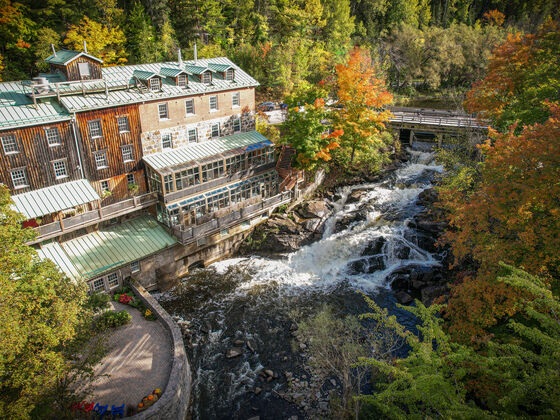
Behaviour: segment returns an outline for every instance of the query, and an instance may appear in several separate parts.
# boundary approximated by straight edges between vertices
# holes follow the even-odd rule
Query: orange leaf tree
[[[336,128],[345,132],[340,138],[341,147],[350,151],[350,162],[353,162],[356,151],[366,151],[380,152],[386,148],[388,139],[381,135],[391,116],[391,112],[381,109],[392,101],[392,95],[385,90],[385,81],[380,75],[379,71],[372,61],[370,56],[365,49],[355,48],[349,53],[346,63],[336,66],[338,94],[338,103],[341,107],[339,112],[333,117]]]

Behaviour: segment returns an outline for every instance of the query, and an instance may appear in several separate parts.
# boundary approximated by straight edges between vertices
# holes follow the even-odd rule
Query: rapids
[[[359,292],[366,294],[398,317],[399,321],[412,329],[416,323],[409,313],[398,308],[390,284],[393,272],[406,266],[436,267],[440,265],[441,255],[433,254],[419,246],[418,235],[410,224],[413,217],[424,209],[416,203],[419,193],[431,186],[435,176],[442,168],[434,163],[432,153],[408,150],[409,161],[377,183],[349,186],[338,192],[333,214],[326,223],[322,239],[280,259],[269,259],[257,257],[229,259],[197,271],[182,280],[180,285],[170,292],[156,295],[163,307],[171,314],[191,323],[192,337],[185,340],[193,374],[193,419],[245,419],[258,415],[262,419],[286,419],[293,415],[304,418],[304,412],[276,395],[286,388],[285,371],[293,372],[295,376],[309,375],[301,367],[302,358],[291,336],[292,317],[312,315],[322,304],[330,304],[341,314],[367,312],[367,307]],[[245,346],[242,356],[228,359],[224,356],[237,340],[249,341],[255,352]],[[262,368],[270,368],[280,377],[269,383],[258,377]],[[365,191],[358,202],[347,204],[348,197],[355,190]],[[259,396],[252,392],[257,387],[263,388]],[[345,220],[352,220],[348,225],[340,222]],[[364,253],[367,248],[375,252]],[[354,215],[361,216],[352,221]]]

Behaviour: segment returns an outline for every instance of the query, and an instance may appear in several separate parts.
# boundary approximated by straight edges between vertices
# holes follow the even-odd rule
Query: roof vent
[[[52,49],[53,55],[55,57],[57,56],[55,46],[54,48],[54,44],[50,43],[52,44],[50,44]]]
[[[83,40],[83,46],[84,52],[87,54],[88,53],[87,48],[86,40]]]
[[[194,63],[197,64],[197,45],[195,41],[194,46]]]
[[[180,68],[181,66],[181,69],[183,65],[181,49],[179,47],[178,52],[178,64]]]

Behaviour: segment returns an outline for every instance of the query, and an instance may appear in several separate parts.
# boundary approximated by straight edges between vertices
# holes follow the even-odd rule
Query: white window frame
[[[236,108],[240,107],[240,92],[233,92],[232,95],[232,108]]]
[[[185,100],[185,111],[187,116],[191,116],[195,115],[194,99],[190,98],[192,99],[189,99]],[[189,112],[189,102],[192,110],[192,112]]]
[[[103,169],[108,168],[108,163],[106,151],[101,151],[103,152],[98,152],[94,153],[94,156],[96,165],[96,169],[99,170]],[[98,157],[102,157],[99,160]],[[101,167],[100,165],[101,162]]]
[[[100,181],[100,187],[102,191],[105,191],[110,192],[110,187],[109,180],[104,180]]]
[[[212,83],[212,75],[211,71],[204,71],[202,74],[202,83],[208,84]]]
[[[52,162],[54,174],[56,179],[63,179],[68,177],[68,173],[66,165],[66,160],[64,159],[60,159],[62,160],[57,160]],[[62,172],[58,175],[57,172]],[[57,165],[59,165],[58,169]]]
[[[165,133],[161,135],[161,144],[162,150],[172,149],[173,147],[173,138],[171,133]],[[165,146],[166,140],[163,140],[167,138],[169,139],[169,146]]]
[[[130,269],[131,273],[141,272],[139,271],[141,271],[140,262],[141,261],[137,260],[130,263]]]
[[[216,95],[211,95],[213,96],[209,96],[209,106],[210,112],[214,112],[218,111],[218,96]],[[215,103],[213,108],[213,106],[212,101],[213,103],[213,99]]]
[[[241,118],[239,117],[238,117],[234,119],[233,124],[233,132],[236,133],[240,133],[242,128],[241,122]],[[238,125],[238,129],[236,129],[236,125]]]
[[[112,289],[119,286],[119,276],[118,272],[116,272],[108,274],[106,278],[107,284],[108,289]],[[116,282],[116,284],[112,285],[111,284],[111,278],[113,278]]]
[[[88,121],[88,131],[91,139],[101,138],[103,137],[103,133],[101,121],[100,119],[96,119],[98,120],[94,120]],[[92,130],[92,124],[95,124],[99,126],[97,127]],[[93,132],[99,130],[99,134],[94,135]]]
[[[218,123],[213,123],[211,126],[211,138],[216,138],[220,137],[220,124]],[[214,135],[214,128],[217,127],[217,135]]]
[[[161,89],[161,82],[160,78],[156,77],[154,77],[149,80],[149,86],[151,91],[160,91]],[[154,83],[155,82],[157,83]]]
[[[134,173],[128,173],[127,176],[127,183],[128,185],[132,184],[136,184],[136,180],[135,179]],[[132,177],[132,181],[131,182],[130,177]]]
[[[103,277],[93,280],[91,283],[91,288],[93,292],[105,291],[105,282]],[[99,282],[101,282],[99,288]],[[97,282],[97,286],[96,284]]]
[[[231,68],[226,70],[226,81],[233,81],[235,77],[234,78],[235,72],[234,74],[234,69]]]
[[[10,171],[10,174],[14,188],[14,189],[18,189],[28,187],[29,185],[27,177],[26,168],[19,168]],[[16,178],[14,177],[14,173],[18,173],[22,175]],[[21,180],[24,182],[22,183],[16,182],[16,179]]]
[[[5,154],[7,155],[19,153],[19,149],[16,136],[15,134],[11,133],[12,134],[8,134],[1,137],[2,146]],[[10,141],[10,143],[7,143],[8,138]]]
[[[198,131],[196,127],[188,130],[187,129],[187,134],[188,142],[198,142]],[[194,131],[194,139],[191,138],[191,135]]]
[[[119,116],[121,117],[117,117],[117,123],[119,134],[125,133],[129,133],[130,131],[130,125],[128,116]],[[124,121],[126,125],[126,127],[121,127],[121,121]]]
[[[182,87],[187,87],[188,85],[188,78],[186,74],[181,74],[177,75],[177,86]]]
[[[124,163],[133,162],[134,162],[134,156],[133,149],[132,145],[123,145],[125,146],[121,146],[121,150],[123,161]]]
[[[80,62],[79,64],[78,62],[78,67],[79,73],[81,78],[91,76],[91,67],[89,62]]]
[[[45,134],[47,141],[49,147],[57,146],[61,145],[61,141],[60,134],[58,127],[47,127],[49,128],[45,128]]]
[[[169,119],[169,115],[168,104],[166,103],[161,103],[159,104],[158,105],[158,112],[159,120],[167,120]],[[161,111],[165,110],[164,111],[164,112]]]

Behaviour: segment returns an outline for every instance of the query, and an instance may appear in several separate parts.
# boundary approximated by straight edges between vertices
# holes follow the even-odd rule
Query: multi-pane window
[[[234,133],[237,133],[241,131],[241,119],[239,118],[235,118],[233,122],[233,127]]]
[[[188,141],[191,142],[197,142],[198,138],[197,133],[197,129],[195,128],[193,128],[188,130]]]
[[[202,74],[202,82],[208,84],[212,82],[212,75],[210,71],[207,71]]]
[[[194,99],[187,99],[185,102],[186,114],[189,115],[193,115],[195,114],[194,105]]]
[[[122,146],[121,150],[123,159],[123,162],[129,162],[134,161],[133,150],[132,145],[124,145],[126,146]]]
[[[232,174],[246,169],[246,161],[245,156],[246,155],[243,154],[234,156],[231,157],[226,159],[226,170],[228,174]]]
[[[229,207],[229,195],[228,191],[213,195],[207,199],[208,213],[211,213],[223,208]]]
[[[182,207],[182,209],[184,216],[184,221],[188,224],[192,224],[196,222],[196,219],[201,217],[207,213],[206,208],[206,202],[203,198],[202,200],[196,201],[187,205]]]
[[[103,136],[101,122],[100,120],[97,120],[93,121],[89,121],[88,123],[90,138],[95,139],[93,138],[98,138]]]
[[[161,82],[159,78],[155,77],[151,79],[150,78],[149,84],[150,82],[150,90],[155,91],[159,91],[161,88]]]
[[[167,134],[163,134],[161,139],[162,143],[162,149],[170,149],[173,147],[172,136],[170,133],[165,133]]]
[[[210,109],[210,111],[214,111],[218,110],[218,99],[217,95],[214,95],[209,97]]]
[[[169,118],[168,113],[168,107],[167,103],[163,103],[158,105],[158,110],[159,118],[160,120],[167,119]]]
[[[109,186],[109,181],[107,180],[105,180],[100,182],[101,190],[109,192],[110,191]]]
[[[171,175],[165,175],[164,178],[164,183],[165,193],[168,193],[173,191],[173,176]]]
[[[194,167],[175,173],[176,190],[180,190],[200,183],[199,167]]]
[[[130,264],[130,269],[132,273],[134,273],[140,271],[140,265],[139,261],[135,261]]]
[[[187,85],[187,75],[183,74],[179,74],[177,77],[177,86],[184,87],[188,86]]]
[[[130,129],[129,120],[127,116],[122,116],[124,117],[118,117],[117,120],[118,127],[119,131],[119,133],[123,133],[130,132]]]
[[[239,92],[235,92],[233,93],[232,94],[232,107],[239,107],[240,105],[240,94]]]
[[[99,153],[95,153],[95,156],[96,168],[99,169],[107,168],[108,166],[106,152],[97,152]]]
[[[57,161],[53,162],[53,167],[56,179],[64,178],[68,176],[66,166],[66,162],[63,160],[59,160],[61,161]]]
[[[97,279],[92,282],[92,288],[94,292],[96,292],[104,290],[104,282],[103,278],[99,278],[101,279]]]
[[[220,135],[220,127],[219,123],[214,123],[216,124],[212,124],[211,129],[211,136],[212,138],[219,137]]]
[[[224,172],[224,164],[222,160],[218,161],[212,162],[202,166],[201,171],[202,169],[202,182],[206,182],[210,180],[218,178],[222,176]]]
[[[247,183],[237,187],[231,191],[231,200],[232,204],[240,202],[250,198],[251,194],[251,184]]]
[[[116,273],[112,273],[107,276],[107,284],[109,288],[112,288],[118,286],[118,274]]]
[[[226,80],[231,81],[235,80],[234,79],[234,69],[231,69],[231,68],[226,71]]]
[[[78,63],[78,69],[81,77],[87,77],[91,75],[90,70],[90,64],[87,62],[81,62],[83,63]]]
[[[129,173],[128,175],[127,173],[127,184],[135,184],[135,180],[134,175],[133,173]]]
[[[57,127],[46,128],[45,132],[47,140],[47,142],[49,146],[53,146],[60,145],[61,143],[60,135],[59,131]]]
[[[2,136],[1,138],[3,149],[5,154],[10,154],[19,152],[18,151],[18,147],[15,135],[13,134],[8,134],[10,135]]]
[[[11,176],[14,187],[15,188],[22,188],[28,186],[28,184],[26,174],[26,170],[23,168],[19,169],[18,169],[11,171]]]

